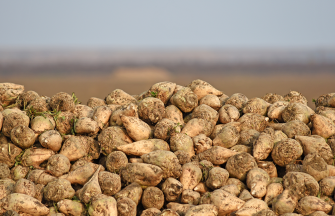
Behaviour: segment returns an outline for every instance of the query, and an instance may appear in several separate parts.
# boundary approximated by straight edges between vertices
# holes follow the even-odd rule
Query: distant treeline
[[[53,73],[64,74],[78,73],[85,74],[97,73],[102,74],[109,74],[119,67],[156,67],[165,69],[172,73],[242,73],[262,73],[266,74],[280,71],[290,73],[314,73],[318,72],[329,73],[335,73],[335,50],[304,50],[300,51],[278,50],[253,51],[233,50],[224,51],[220,50],[208,51],[121,51],[99,50],[13,50],[0,50],[0,75],[29,74],[49,74]]]
[[[325,73],[335,73],[335,64],[291,64],[287,65],[283,64],[255,64],[233,65],[225,65],[221,64],[205,65],[195,63],[193,64],[171,64],[167,65],[159,64],[147,64],[143,65],[135,64],[105,65],[96,65],[76,64],[66,64],[58,63],[60,64],[48,65],[26,65],[22,64],[8,65],[0,65],[0,75],[18,75],[22,74],[29,75],[27,74],[36,75],[61,74],[75,74],[77,73],[91,75],[94,71],[94,74],[108,75],[120,67],[145,67],[152,66],[161,68],[166,70],[173,74],[176,73],[213,73],[211,74],[220,73],[228,74],[237,73],[241,74],[248,73],[263,74],[278,73],[278,71],[286,73],[316,73],[320,72]]]

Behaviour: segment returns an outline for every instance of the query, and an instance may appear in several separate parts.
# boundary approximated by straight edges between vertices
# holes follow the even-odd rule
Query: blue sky
[[[0,0],[0,47],[88,47],[111,48],[144,48],[148,49],[165,48],[317,48],[335,48],[335,0],[317,0],[284,0],[280,1],[258,0],[229,1],[221,0],[202,1],[192,0],[171,0],[167,1],[157,0],[142,0],[132,1],[128,0],[114,1],[59,0],[55,1],[35,0],[26,0],[16,1]]]

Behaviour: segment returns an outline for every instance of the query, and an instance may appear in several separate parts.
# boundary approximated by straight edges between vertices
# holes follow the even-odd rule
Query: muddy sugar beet
[[[14,83],[0,83],[0,215],[49,216],[65,215],[70,216],[190,216],[321,215],[335,215],[335,165],[335,92],[325,93],[314,101],[316,109],[307,106],[312,100],[293,90],[284,95],[264,92],[263,96],[249,98],[241,92],[226,96],[224,89],[217,88],[202,80],[192,80],[189,85],[183,86],[167,81],[156,83],[137,95],[131,95],[120,89],[112,89],[106,92],[105,99],[93,97],[88,100],[87,105],[80,103],[74,93],[61,92],[47,97]]]

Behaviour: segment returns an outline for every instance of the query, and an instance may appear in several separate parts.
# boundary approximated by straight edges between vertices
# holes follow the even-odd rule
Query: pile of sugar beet
[[[114,90],[103,99],[93,97],[83,106],[75,95],[61,92],[49,97],[40,95],[33,91],[25,91],[24,86],[11,83],[0,83],[0,215],[13,216],[19,215],[30,216],[44,215],[55,216],[65,215],[76,216],[92,215],[101,216],[204,216],[229,215],[234,216],[259,215],[335,215],[334,199],[335,179],[335,93],[325,94],[314,100],[316,110],[307,107],[307,99],[298,91],[291,91],[283,96],[269,92],[261,98],[248,99],[244,94],[238,93],[228,96],[203,80],[195,80],[185,87],[171,82],[158,82],[139,95],[130,95],[119,89]]]

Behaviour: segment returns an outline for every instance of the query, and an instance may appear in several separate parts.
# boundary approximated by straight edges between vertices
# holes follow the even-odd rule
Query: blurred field
[[[153,84],[160,81],[170,81],[175,82],[180,85],[186,85],[195,79],[203,79],[228,95],[239,92],[245,94],[248,98],[257,97],[261,97],[265,94],[270,92],[284,95],[291,90],[295,90],[300,92],[309,100],[309,106],[314,107],[312,100],[325,93],[335,92],[335,73],[313,73],[305,74],[293,73],[289,74],[284,71],[280,71],[268,75],[256,74],[241,74],[237,75],[231,74],[227,75],[218,73],[208,73],[198,74],[186,73],[182,74],[170,73],[164,69],[154,68],[145,68],[133,69],[121,68],[108,75],[95,75],[95,72],[90,75],[82,75],[78,73],[75,75],[42,76],[44,75],[34,76],[24,76],[26,75],[0,77],[0,82],[11,82],[24,85],[26,90],[33,90],[37,92],[41,95],[51,96],[60,91],[71,93],[74,92],[82,103],[86,104],[88,99],[91,97],[105,98],[110,92],[117,88],[122,89],[130,94],[139,94],[147,90]]]

